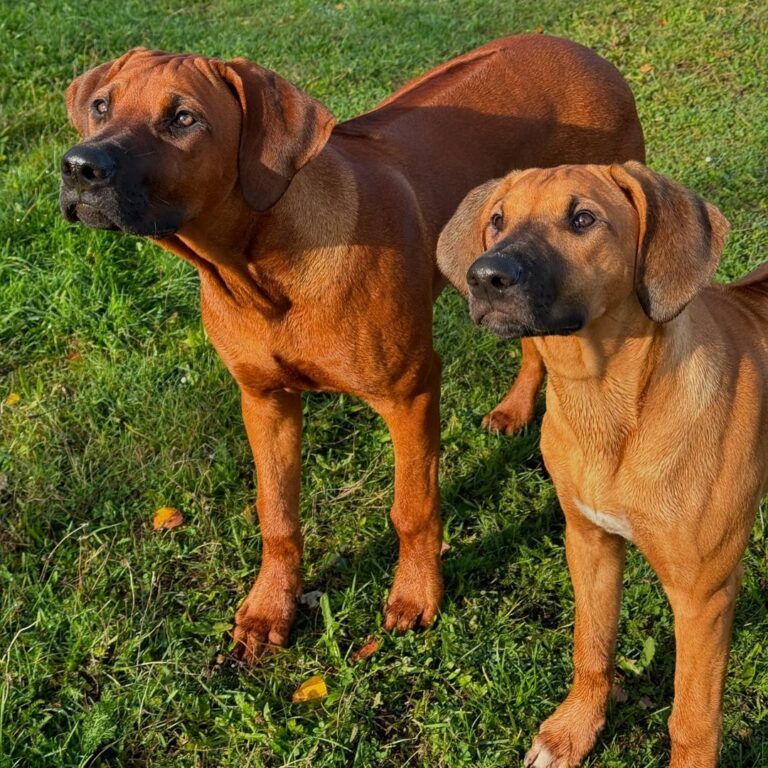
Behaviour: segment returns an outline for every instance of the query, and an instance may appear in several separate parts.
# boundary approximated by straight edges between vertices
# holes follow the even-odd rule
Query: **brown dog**
[[[716,765],[721,717],[721,700],[741,560],[761,497],[768,491],[768,263],[731,286],[711,284],[729,225],[719,211],[680,186],[636,163],[609,166],[575,166],[517,172],[470,193],[439,238],[438,262],[448,277],[468,297],[473,320],[504,337],[533,336],[548,371],[547,406],[540,445],[566,518],[566,552],[576,599],[573,685],[567,699],[542,726],[526,759],[526,766],[562,768],[579,765],[594,744],[602,725],[610,689],[626,542],[633,541],[657,572],[674,611],[677,654],[674,709],[669,723],[673,766],[690,768]]]
[[[136,49],[77,78],[66,93],[70,117],[85,141],[67,152],[62,163],[61,208],[67,219],[149,237],[196,266],[200,274],[203,321],[212,343],[241,388],[243,417],[256,462],[263,557],[258,579],[236,615],[235,639],[245,658],[254,659],[266,644],[285,644],[300,591],[301,532],[298,518],[302,390],[342,391],[361,397],[386,420],[395,452],[395,496],[391,516],[400,540],[400,560],[386,608],[386,627],[401,630],[433,620],[442,596],[438,475],[440,361],[432,350],[432,303],[445,283],[435,265],[434,249],[440,230],[469,188],[512,167],[643,158],[643,140],[631,93],[616,69],[588,49],[554,37],[524,36],[494,42],[443,65],[408,84],[374,111],[337,126],[326,108],[272,72],[243,59],[230,61]],[[544,367],[530,344],[520,377],[494,419],[494,426],[519,426],[530,418]]]

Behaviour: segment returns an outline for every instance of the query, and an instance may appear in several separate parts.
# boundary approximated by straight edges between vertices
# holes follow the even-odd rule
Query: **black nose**
[[[467,273],[467,280],[470,290],[474,292],[478,290],[491,294],[504,295],[511,288],[519,284],[523,278],[524,269],[518,256],[494,253],[479,258],[472,264]]]
[[[82,189],[92,189],[110,184],[115,173],[116,165],[110,154],[102,148],[83,145],[78,145],[69,150],[62,159],[61,170],[63,180]]]

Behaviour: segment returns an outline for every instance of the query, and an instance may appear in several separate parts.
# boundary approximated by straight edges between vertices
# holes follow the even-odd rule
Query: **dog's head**
[[[324,147],[335,120],[326,108],[272,72],[241,58],[226,62],[205,57],[135,49],[114,61],[103,64],[75,79],[67,90],[67,105],[71,121],[84,140],[65,153],[61,166],[60,205],[65,218],[92,226],[157,237],[165,237],[235,193],[253,209],[263,211],[273,206],[285,191],[294,175]]]
[[[658,323],[675,318],[709,280],[716,269],[729,225],[719,211],[686,189],[637,162],[608,166],[562,166],[554,169],[517,171],[500,180],[490,181],[469,193],[443,231],[438,244],[438,264],[445,275],[469,300],[471,319],[501,336],[563,335],[579,331],[627,300],[637,301],[647,316]]]

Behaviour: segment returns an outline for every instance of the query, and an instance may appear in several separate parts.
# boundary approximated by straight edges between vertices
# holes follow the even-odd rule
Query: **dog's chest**
[[[271,323],[256,313],[245,311],[240,314],[230,312],[223,316],[204,310],[203,319],[210,340],[223,362],[242,389],[256,393],[283,390],[294,392],[309,390],[334,390],[332,381],[318,356],[307,355],[305,346],[296,342],[295,333],[287,332],[276,323]]]

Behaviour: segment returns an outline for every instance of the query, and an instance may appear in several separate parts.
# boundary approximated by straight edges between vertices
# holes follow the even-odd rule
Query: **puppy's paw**
[[[278,587],[272,588],[269,580],[260,577],[236,614],[233,635],[235,646],[233,653],[238,658],[248,663],[255,663],[267,652],[282,647],[286,644],[296,611],[296,593]]]
[[[525,768],[571,768],[571,766],[578,766],[580,763],[571,763],[551,751],[541,736],[537,736],[534,740],[532,746],[525,756],[524,762]]]
[[[568,699],[550,718],[543,723],[526,756],[524,763],[527,768],[578,768],[592,749],[604,722],[604,715],[598,708],[585,705],[575,699]]]

